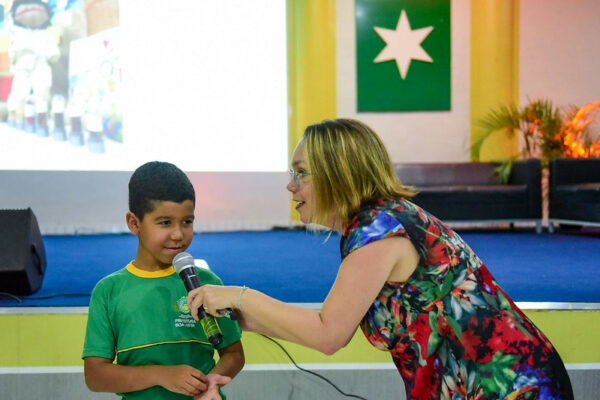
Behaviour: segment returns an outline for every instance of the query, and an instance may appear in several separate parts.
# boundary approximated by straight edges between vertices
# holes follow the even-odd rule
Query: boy
[[[140,166],[132,175],[129,182],[129,211],[126,215],[127,224],[131,232],[139,238],[136,258],[124,268],[102,279],[92,291],[83,355],[86,386],[93,391],[118,393],[125,399],[190,399],[190,395],[203,400],[221,399],[220,387],[230,381],[243,367],[245,360],[241,341],[241,331],[237,322],[224,318],[217,318],[223,334],[223,342],[218,346],[219,360],[215,365],[214,351],[200,325],[193,320],[186,302],[187,294],[184,284],[172,266],[173,256],[186,250],[192,241],[195,201],[194,189],[186,174],[173,164],[155,161]],[[196,269],[200,282],[222,285],[220,279],[208,270]]]

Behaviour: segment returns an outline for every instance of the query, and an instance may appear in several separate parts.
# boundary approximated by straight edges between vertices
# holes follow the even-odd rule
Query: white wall
[[[0,209],[20,209],[31,207],[36,216],[42,234],[61,234],[114,233],[129,232],[125,223],[125,215],[128,209],[128,182],[132,172],[74,172],[52,171],[0,171]],[[267,230],[275,226],[290,226],[289,195],[286,188],[288,173],[207,173],[193,172],[188,174],[195,188],[196,194],[195,231]]]
[[[528,99],[545,98],[551,100],[555,106],[565,107],[571,105],[582,106],[594,100],[600,99],[600,0],[520,0],[520,68],[519,91],[521,104],[528,103]]]

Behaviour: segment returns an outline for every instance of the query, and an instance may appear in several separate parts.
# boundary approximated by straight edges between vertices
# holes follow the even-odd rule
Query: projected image
[[[145,0],[143,8],[140,3],[115,0],[9,0],[4,2],[4,22],[0,29],[0,169],[17,170],[131,171],[149,160],[171,161],[186,171],[285,171],[287,164],[287,74],[285,2],[229,0],[184,0],[172,2]]]
[[[109,139],[122,143],[122,115],[117,103],[119,89],[121,85],[121,69],[119,64],[118,33],[118,2],[101,2],[109,8],[86,7],[85,0],[13,0],[6,2],[2,33],[6,63],[2,67],[2,119],[6,124],[3,134],[12,136],[7,141],[22,148],[34,148],[45,147],[49,154],[69,155],[69,150],[52,142],[62,142],[92,153],[103,153],[108,150],[104,140]]]
[[[89,150],[96,153],[105,153],[104,139],[112,140],[123,144],[122,111],[119,103],[122,80],[122,73],[120,61],[119,40],[119,28],[113,28],[82,39],[77,40],[71,43],[69,71],[69,101],[70,131],[69,140],[72,144],[81,145],[87,142]],[[83,131],[87,132],[88,136],[84,139]]]

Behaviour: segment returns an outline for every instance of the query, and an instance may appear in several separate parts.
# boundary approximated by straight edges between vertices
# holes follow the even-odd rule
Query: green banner
[[[431,110],[451,110],[451,100],[450,0],[356,0],[357,70],[357,111],[408,111]]]

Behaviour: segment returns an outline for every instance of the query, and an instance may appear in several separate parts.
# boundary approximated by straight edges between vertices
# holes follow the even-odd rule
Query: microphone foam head
[[[176,255],[173,260],[173,264],[175,271],[179,274],[184,268],[189,267],[193,267],[194,265],[194,259],[189,253],[183,252]]]

